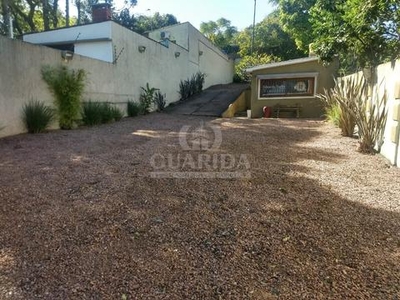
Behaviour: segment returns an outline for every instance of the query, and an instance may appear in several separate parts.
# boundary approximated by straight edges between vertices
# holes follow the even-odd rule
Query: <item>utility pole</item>
[[[252,35],[251,50],[251,54],[253,54],[254,48],[255,32],[255,26],[256,10],[256,0],[254,0],[254,9],[253,22]]]
[[[66,7],[66,27],[69,27],[70,23],[69,4],[69,0],[67,0],[65,1]]]

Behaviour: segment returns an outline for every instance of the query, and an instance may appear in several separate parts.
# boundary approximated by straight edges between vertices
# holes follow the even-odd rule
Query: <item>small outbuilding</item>
[[[324,92],[324,88],[328,89],[334,86],[334,77],[338,69],[338,63],[334,62],[328,65],[322,64],[317,56],[309,57],[261,65],[247,69],[246,71],[251,74],[251,99],[250,103],[251,117],[262,117],[264,114],[275,117],[293,117],[314,118],[323,116],[323,107],[321,102],[315,95]]]

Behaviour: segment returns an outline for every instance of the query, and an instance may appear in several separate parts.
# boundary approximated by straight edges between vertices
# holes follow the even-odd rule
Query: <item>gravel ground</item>
[[[291,120],[205,119],[164,114],[153,114],[103,126],[33,135],[23,135],[0,139],[0,299],[309,299],[400,299],[400,169],[391,167],[380,155],[368,156],[357,153],[357,140],[341,137],[338,130],[325,122],[310,120]],[[250,172],[251,178],[151,178],[152,164],[155,155],[180,159],[180,166],[169,165],[156,171],[194,171],[185,154],[193,157],[205,154],[243,159],[237,170]],[[180,145],[178,136],[183,125],[199,126],[201,121],[221,127],[222,143],[218,149],[184,151]],[[217,162],[215,170],[207,170],[213,175],[227,170]],[[205,171],[200,165],[196,171]]]

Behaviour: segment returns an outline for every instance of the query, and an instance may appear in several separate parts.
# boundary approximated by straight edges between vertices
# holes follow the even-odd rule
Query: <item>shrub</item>
[[[82,118],[82,120],[84,124],[90,126],[100,124],[102,123],[101,106],[102,105],[98,102],[94,102],[91,101],[83,103]]]
[[[203,89],[203,88],[205,81],[205,74],[201,72],[197,72],[195,75],[196,87],[196,93],[200,93]]]
[[[190,97],[190,82],[187,80],[181,80],[179,84],[179,90],[180,98],[181,100],[185,100]]]
[[[141,109],[140,104],[133,101],[128,101],[127,106],[127,113],[129,117],[134,117],[138,115],[141,111]]]
[[[142,92],[141,92],[139,100],[140,102],[141,113],[144,114],[148,114],[150,111],[152,103],[153,104],[156,91],[159,89],[155,88],[151,88],[149,85],[149,83],[147,83],[145,88],[143,87],[141,87]]]
[[[83,104],[82,116],[82,120],[84,124],[90,126],[95,125],[112,122],[113,120],[118,121],[122,119],[123,115],[121,111],[117,107],[113,106],[109,103],[103,102],[94,102],[90,101]]]
[[[325,111],[326,111],[325,115],[329,122],[333,124],[338,127],[340,127],[341,110],[339,104],[334,104],[331,106],[326,107]]]
[[[185,100],[194,95],[200,93],[203,89],[204,84],[205,80],[205,74],[200,72],[195,73],[197,74],[192,75],[192,77],[188,79],[180,81],[179,88],[180,100]]]
[[[55,97],[55,102],[58,112],[60,129],[73,129],[75,122],[78,118],[81,108],[80,104],[81,98],[85,85],[86,72],[82,69],[76,70],[71,70],[64,66],[52,67],[46,66],[42,68],[42,78],[48,85],[50,90]]]
[[[111,109],[113,117],[115,121],[120,121],[123,117],[123,113],[118,107],[114,106],[112,106]]]
[[[103,124],[112,122],[114,119],[114,117],[112,107],[110,103],[105,102],[101,102],[100,105],[101,123],[103,123]]]
[[[165,101],[166,96],[167,95],[163,94],[159,91],[156,92],[154,99],[154,104],[156,105],[157,109],[157,111],[162,111],[165,109],[166,103],[166,99]]]
[[[31,100],[23,106],[22,111],[22,119],[25,127],[29,133],[38,133],[44,131],[51,123],[54,119],[54,111],[51,107],[47,106],[42,102],[35,100]]]

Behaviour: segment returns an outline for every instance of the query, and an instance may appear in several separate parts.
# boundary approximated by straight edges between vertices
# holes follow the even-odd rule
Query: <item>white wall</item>
[[[75,46],[74,52],[77,54],[88,57],[112,63],[114,58],[113,51],[113,45],[111,41],[88,41],[90,42],[86,42],[76,43]]]
[[[26,34],[23,37],[23,41],[35,44],[48,44],[65,43],[85,41],[92,40],[111,40],[111,21],[96,23],[92,24],[77,26],[42,32],[38,33]]]

